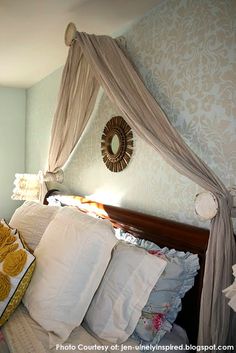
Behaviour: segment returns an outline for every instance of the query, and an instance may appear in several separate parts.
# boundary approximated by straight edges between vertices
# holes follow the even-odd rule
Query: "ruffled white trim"
[[[182,304],[181,300],[184,296],[188,290],[189,290],[193,287],[195,278],[200,267],[199,262],[199,258],[197,254],[193,254],[189,252],[177,251],[174,249],[170,249],[166,247],[162,248],[150,241],[139,238],[137,238],[130,234],[126,233],[121,230],[117,230],[116,235],[118,238],[130,243],[134,244],[147,250],[160,250],[162,254],[166,255],[168,259],[173,258],[177,258],[183,260],[182,265],[185,276],[180,287],[177,295],[173,299],[171,303],[171,307],[168,311],[165,318],[160,328],[153,338],[153,340],[149,342],[146,342],[139,337],[134,331],[133,337],[138,338],[141,344],[158,344],[165,333],[170,331],[179,311],[182,309]]]

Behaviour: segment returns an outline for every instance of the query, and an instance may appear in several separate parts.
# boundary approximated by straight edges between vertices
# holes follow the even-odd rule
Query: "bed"
[[[208,230],[144,214],[129,210],[92,201],[80,196],[63,195],[57,190],[50,190],[46,195],[44,204],[47,205],[49,199],[51,204],[60,204],[61,206],[74,205],[82,211],[88,213],[110,220],[115,228],[120,229],[133,235],[156,243],[162,247],[167,247],[182,251],[198,254],[200,266],[193,288],[187,293],[182,301],[182,308],[176,320],[172,331],[164,336],[158,345],[175,345],[183,349],[184,345],[189,343],[195,345],[197,340],[199,313],[201,292],[204,270],[205,256],[209,234]],[[11,352],[23,353],[33,352],[42,353],[62,350],[84,351],[88,350],[93,351],[104,350],[108,351],[121,350],[120,345],[119,348],[106,341],[94,337],[85,323],[74,330],[69,338],[64,344],[64,348],[59,346],[49,350],[47,332],[29,316],[26,308],[21,304],[9,320],[3,327],[0,339],[0,353]],[[140,349],[139,345],[134,338],[130,338],[122,347],[131,351],[136,351]],[[13,348],[17,346],[17,350]]]

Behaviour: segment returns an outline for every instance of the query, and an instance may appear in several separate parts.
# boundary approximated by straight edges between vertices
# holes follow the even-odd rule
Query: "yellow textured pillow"
[[[20,236],[16,229],[12,229],[3,219],[0,222],[0,327],[4,324],[19,304],[26,290],[32,276],[35,266],[35,256],[29,252],[23,240]]]

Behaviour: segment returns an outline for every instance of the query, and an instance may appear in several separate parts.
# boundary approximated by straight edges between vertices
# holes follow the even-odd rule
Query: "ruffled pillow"
[[[153,256],[143,249],[139,247],[130,245],[125,242],[120,242],[113,251],[113,255],[102,281],[91,303],[88,311],[86,315],[85,320],[91,330],[99,337],[107,341],[119,344],[126,341],[134,330],[136,326],[143,308],[147,300],[154,285],[157,281],[166,266],[166,262],[159,258]]]
[[[177,251],[173,249],[161,248],[152,242],[137,238],[136,238],[128,233],[121,232],[119,236],[122,239],[137,245],[149,251],[149,253],[162,258],[167,261],[167,266],[154,287],[145,306],[142,311],[142,314],[132,335],[138,340],[140,344],[158,344],[165,333],[170,331],[179,311],[180,311],[182,307],[181,300],[187,291],[191,289],[194,284],[194,279],[200,266],[199,263],[198,255]]]

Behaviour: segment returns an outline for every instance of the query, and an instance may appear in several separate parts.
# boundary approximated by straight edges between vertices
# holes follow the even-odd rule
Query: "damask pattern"
[[[143,18],[125,34],[128,54],[142,77],[146,85],[166,113],[170,120],[193,150],[200,156],[228,187],[236,184],[236,0],[165,0]],[[121,114],[105,95],[101,95],[91,123],[70,160],[65,171],[65,179],[73,191],[89,195],[106,202],[189,223],[204,226],[194,214],[194,196],[200,190],[198,186],[176,172],[162,160],[159,155],[136,135],[133,157],[128,167],[122,173],[111,173],[103,163],[100,150],[100,142],[102,131],[107,121],[113,116]]]

